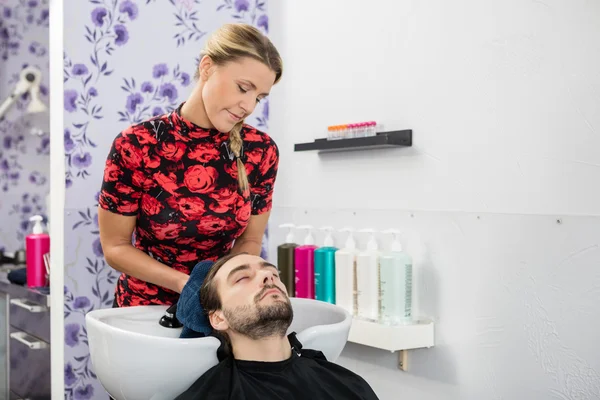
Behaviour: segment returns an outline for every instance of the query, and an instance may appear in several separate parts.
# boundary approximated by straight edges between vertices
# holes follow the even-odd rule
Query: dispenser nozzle
[[[378,250],[378,246],[377,241],[375,237],[376,230],[375,230],[371,228],[365,228],[367,229],[362,229],[358,232],[365,233],[369,233],[370,235],[369,240],[367,244],[367,250]]]
[[[401,232],[400,230],[392,228],[382,231],[380,233],[392,235],[394,239],[395,240],[399,240],[399,236]]]
[[[391,228],[383,231],[380,233],[392,235],[392,242],[390,247],[391,251],[402,251],[402,245],[399,238],[401,231],[396,229]]]
[[[348,249],[355,249],[356,247],[356,243],[353,236],[354,229],[350,227],[345,227],[341,229],[340,228],[339,232],[348,232],[348,235],[345,244],[345,248]]]
[[[39,222],[43,221],[43,217],[39,215],[33,215],[35,216],[31,216],[29,219],[30,222]]]
[[[293,230],[295,227],[295,225],[291,223],[286,223],[279,225],[279,228],[288,228],[289,230],[286,237],[286,243],[294,243],[295,238],[294,240]]]
[[[39,215],[35,215],[31,217],[30,216],[29,221],[34,223],[32,230],[33,235],[34,234],[40,234],[44,232],[42,221],[43,221],[43,217]]]
[[[324,241],[324,247],[333,247],[334,245],[334,241],[332,235],[333,227],[329,226],[325,226],[318,229],[327,233],[326,234]]]
[[[314,245],[315,241],[314,242],[314,238],[312,235],[313,226],[309,225],[302,225],[297,227],[297,229],[301,230],[305,229],[307,230],[307,234],[304,240],[304,245]]]

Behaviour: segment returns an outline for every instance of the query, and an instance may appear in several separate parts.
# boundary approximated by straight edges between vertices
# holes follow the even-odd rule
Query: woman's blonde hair
[[[263,63],[276,74],[274,84],[278,82],[282,75],[282,61],[278,51],[269,39],[256,28],[251,25],[238,23],[223,25],[208,38],[200,55],[200,61],[205,56],[209,56],[215,65],[223,65],[229,62],[245,57],[250,57]],[[238,183],[243,192],[249,185],[246,170],[241,157],[243,144],[241,136],[241,132],[244,121],[242,120],[233,127],[229,134],[229,147],[236,157],[238,173]],[[198,78],[199,71],[197,67],[196,72]]]

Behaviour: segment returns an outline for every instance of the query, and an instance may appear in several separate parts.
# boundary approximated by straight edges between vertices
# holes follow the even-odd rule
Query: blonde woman
[[[197,83],[188,99],[172,112],[129,127],[115,138],[107,158],[99,200],[99,216],[100,238],[106,261],[121,274],[115,290],[115,307],[157,304],[171,305],[176,302],[194,266],[201,260],[215,260],[229,253],[245,252],[260,255],[262,239],[270,213],[279,157],[277,145],[268,135],[243,122],[282,77],[282,61],[277,50],[267,37],[254,27],[243,24],[229,24],[221,27],[207,41],[196,72]]]

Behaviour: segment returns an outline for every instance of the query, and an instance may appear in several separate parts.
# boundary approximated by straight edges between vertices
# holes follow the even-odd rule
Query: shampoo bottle
[[[326,233],[323,246],[314,250],[314,265],[315,287],[315,299],[333,304],[335,304],[336,293],[335,280],[335,254],[338,249],[334,245],[332,234],[333,227],[326,226],[319,229]]]
[[[390,325],[405,323],[411,321],[412,311],[412,259],[408,254],[404,252],[398,237],[400,232],[394,229],[389,229],[381,233],[393,235],[393,237],[389,251],[382,252],[380,258],[380,268],[381,322]]]
[[[314,299],[314,251],[318,247],[314,245],[314,239],[312,235],[312,231],[313,227],[309,225],[298,226],[297,229],[306,229],[307,233],[303,245],[299,246],[294,249],[295,257],[295,297]]]
[[[44,232],[43,221],[42,216],[37,215],[30,217],[30,221],[34,223],[31,234],[26,236],[25,251],[26,249],[26,265],[27,287],[44,287],[48,285],[46,277],[46,269],[44,261],[44,254],[49,253],[50,249],[50,238],[48,234]]]
[[[294,224],[289,223],[287,224],[283,224],[278,227],[289,229],[288,234],[286,236],[285,242],[277,247],[277,264],[280,275],[280,279],[287,288],[288,296],[293,297],[295,296],[295,281],[294,250],[298,246],[295,242],[293,232]]]
[[[378,245],[375,236],[375,230],[371,229],[364,229],[359,232],[369,233],[369,239],[365,249],[359,252],[357,256],[357,304],[358,308],[357,313],[359,318],[374,321],[379,321],[379,296],[379,254]]]
[[[335,252],[335,286],[336,304],[344,309],[355,317],[357,312],[356,301],[356,263],[357,251],[352,228],[343,228],[339,232],[348,232],[348,236],[346,241],[344,247]]]

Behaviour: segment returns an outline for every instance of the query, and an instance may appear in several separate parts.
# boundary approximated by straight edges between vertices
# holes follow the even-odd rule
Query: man
[[[186,391],[179,396],[177,400],[214,399],[247,400],[353,400],[376,400],[377,396],[365,380],[352,372],[334,363],[328,362],[320,351],[302,349],[294,335],[285,336],[293,318],[293,311],[285,286],[279,278],[277,268],[256,256],[245,254],[227,256],[215,262],[205,278],[200,290],[200,301],[214,330],[224,338],[230,350],[221,362],[206,372]]]

